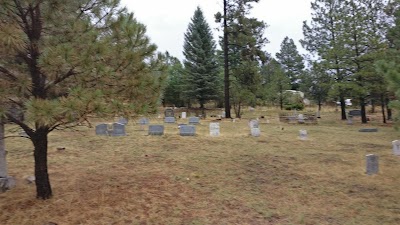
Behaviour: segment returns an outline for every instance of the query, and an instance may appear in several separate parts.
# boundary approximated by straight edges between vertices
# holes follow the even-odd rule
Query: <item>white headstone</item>
[[[299,123],[305,123],[304,115],[303,114],[299,114],[297,117]]]
[[[393,154],[397,156],[400,156],[400,142],[399,140],[396,140],[392,141],[393,150]]]
[[[305,130],[299,130],[299,138],[302,140],[307,140],[307,131]]]
[[[226,112],[224,111],[222,111],[221,116],[222,118],[226,118]]]
[[[184,119],[186,119],[187,115],[187,113],[186,112],[182,112],[181,114],[181,118]]]
[[[258,128],[251,128],[251,135],[254,137],[259,137],[260,135],[260,129]]]
[[[210,136],[219,136],[220,134],[220,124],[218,123],[210,123],[209,127],[210,129]]]
[[[254,119],[253,119],[249,121],[249,125],[250,129],[253,128],[259,128],[259,121]]]

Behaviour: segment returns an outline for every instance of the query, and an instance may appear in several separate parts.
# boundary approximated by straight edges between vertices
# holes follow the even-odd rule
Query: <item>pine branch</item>
[[[4,79],[5,78],[13,82],[16,82],[18,79],[15,75],[5,68],[1,66],[0,67],[0,73],[4,74],[5,75]],[[0,78],[3,78],[3,76],[0,76]]]

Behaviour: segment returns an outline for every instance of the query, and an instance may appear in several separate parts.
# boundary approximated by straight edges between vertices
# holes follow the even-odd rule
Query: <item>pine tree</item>
[[[137,22],[132,15],[119,6],[119,1],[41,1],[37,0],[27,1],[4,0],[0,4],[0,78],[0,96],[6,106],[16,108],[24,114],[26,121],[6,109],[1,112],[8,120],[18,125],[27,133],[34,147],[36,195],[40,199],[47,199],[53,196],[49,178],[47,164],[48,134],[57,129],[65,129],[88,121],[88,115],[111,116],[122,113],[126,115],[133,113],[155,110],[164,77],[163,55],[155,55],[156,46],[149,42],[144,25]]]
[[[184,80],[185,80],[183,68],[182,64],[177,57],[170,56],[167,51],[168,78],[167,76],[166,86],[164,92],[163,100],[164,104],[171,104],[177,107],[183,107],[185,103],[185,97],[183,92],[184,90]]]
[[[185,57],[184,62],[186,77],[186,82],[185,93],[190,99],[194,99],[198,101],[202,110],[204,116],[204,104],[210,100],[216,99],[220,90],[219,73],[219,67],[217,63],[216,46],[212,36],[211,30],[204,17],[200,8],[198,7],[195,12],[190,24],[189,23],[188,28],[184,38],[184,51],[183,53]]]
[[[287,96],[285,92],[286,90],[290,89],[290,85],[291,86],[289,77],[286,75],[280,63],[276,59],[272,59],[263,66],[263,77],[265,78],[263,82],[264,84],[264,91],[266,98],[270,101],[279,104],[281,111],[284,107],[284,104],[286,100]]]
[[[304,65],[304,59],[299,53],[295,44],[293,40],[286,36],[281,44],[281,47],[280,52],[276,53],[276,57],[282,66],[285,73],[289,78],[291,82],[291,89],[294,90],[298,90],[300,86],[301,81],[305,66]]]

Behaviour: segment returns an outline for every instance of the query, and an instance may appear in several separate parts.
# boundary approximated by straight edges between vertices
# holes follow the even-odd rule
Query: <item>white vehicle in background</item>
[[[351,99],[345,99],[345,105],[348,106],[352,106],[352,104]],[[336,103],[339,107],[341,103],[340,102],[340,101],[337,101]]]

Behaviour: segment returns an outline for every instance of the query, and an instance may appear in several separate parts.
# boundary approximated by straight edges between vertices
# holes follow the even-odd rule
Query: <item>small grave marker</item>
[[[196,125],[199,124],[200,120],[200,118],[198,117],[189,117],[188,123],[192,125]]]
[[[297,117],[298,121],[298,123],[302,124],[305,123],[305,119],[303,114],[299,114]]]
[[[218,123],[210,123],[209,126],[210,132],[210,136],[219,136],[220,134],[220,124]]]
[[[377,174],[379,171],[379,158],[378,156],[373,154],[368,154],[370,155],[366,155],[366,172],[368,175]]]
[[[111,136],[124,136],[126,135],[125,130],[125,125],[123,124],[117,123],[113,123],[112,127],[113,127],[112,131],[111,132]]]
[[[196,131],[195,126],[189,125],[183,125],[179,127],[180,131],[180,136],[195,136]]]
[[[167,123],[175,123],[175,118],[173,117],[165,117],[164,122]]]
[[[347,125],[353,125],[353,116],[349,115],[347,118]]]
[[[378,132],[378,129],[376,128],[363,128],[358,131],[360,132]]]
[[[164,134],[164,126],[162,125],[149,125],[149,130],[148,134],[151,135],[156,135],[160,136]]]
[[[103,123],[103,124],[96,125],[96,135],[109,135],[108,129],[108,125]]]
[[[249,121],[249,125],[250,129],[253,128],[259,128],[259,121],[254,119],[253,119]]]
[[[184,119],[186,119],[187,115],[187,113],[186,112],[182,112],[181,114],[181,118]]]
[[[400,142],[399,140],[396,140],[392,141],[393,150],[393,154],[397,156],[400,156]]]
[[[173,109],[169,108],[167,108],[166,110],[165,108],[164,115],[166,117],[174,117],[174,113]]]
[[[308,135],[306,130],[299,130],[299,138],[302,140],[307,140]]]
[[[120,117],[117,123],[121,124],[126,125],[128,124],[128,120],[126,118],[122,117]]]
[[[253,128],[255,127],[251,128],[251,135],[254,137],[259,137],[261,132],[260,129],[261,128],[256,127],[258,128]]]
[[[226,112],[224,111],[221,112],[221,117],[224,118],[226,118]]]

